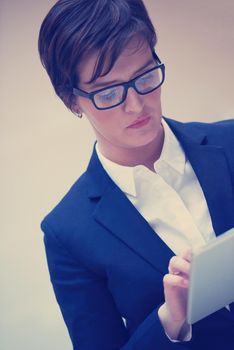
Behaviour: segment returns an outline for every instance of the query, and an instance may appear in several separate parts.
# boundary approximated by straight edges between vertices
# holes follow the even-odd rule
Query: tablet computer
[[[234,302],[234,227],[232,229],[222,234],[203,247],[193,252],[193,256],[191,266],[190,282],[188,294],[187,316],[187,320],[190,325],[200,320],[231,303]]]

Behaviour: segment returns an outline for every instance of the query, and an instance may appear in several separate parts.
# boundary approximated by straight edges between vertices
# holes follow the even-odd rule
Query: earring
[[[83,116],[83,114],[79,112],[74,112],[74,113],[77,117],[81,119]]]

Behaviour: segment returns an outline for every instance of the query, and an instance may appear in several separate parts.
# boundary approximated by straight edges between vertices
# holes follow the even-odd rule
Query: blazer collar
[[[215,233],[218,235],[224,232],[234,226],[234,196],[230,171],[223,148],[217,145],[211,144],[208,134],[199,127],[199,123],[181,123],[170,119],[166,119],[169,125],[181,144],[185,152],[185,153],[193,168],[204,193],[210,213]]]
[[[90,200],[97,201],[93,214],[94,219],[101,225],[105,227],[110,233],[125,244],[136,254],[137,254],[153,267],[163,274],[167,273],[168,261],[174,254],[162,240],[155,233],[148,223],[141,215],[118,187],[111,179],[102,166],[98,158],[94,147],[92,156],[86,172],[88,196],[89,196]]]
[[[93,153],[86,173],[88,188],[88,195],[90,199],[98,200],[93,215],[96,221],[107,229],[112,234],[123,242],[131,249],[163,274],[167,272],[168,261],[174,254],[152,229],[146,221],[135,208],[125,195],[111,179],[103,168],[98,158],[94,147]],[[184,151],[194,170],[205,195],[210,213],[214,229],[217,235],[222,233],[234,225],[234,201],[230,175],[224,154],[221,147],[209,144],[208,135],[192,124],[185,124],[168,119],[166,119],[169,125],[183,147]]]

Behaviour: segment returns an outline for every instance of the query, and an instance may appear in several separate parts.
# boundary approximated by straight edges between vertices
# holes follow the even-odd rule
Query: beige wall
[[[1,304],[0,349],[5,350],[29,350],[54,349],[59,350],[72,349],[50,285],[39,224],[42,218],[56,203],[85,168],[95,138],[85,119],[79,120],[69,113],[55,96],[48,79],[38,60],[36,44],[39,26],[44,16],[54,1],[44,0],[0,0],[0,88],[1,110],[0,160],[1,164],[1,218],[0,222],[1,242],[1,259],[0,263],[1,283]],[[210,121],[232,117],[234,113],[233,99],[234,83],[233,59],[234,55],[234,0],[198,0],[194,1],[182,0],[145,0],[157,29],[159,38],[158,53],[165,63],[167,76],[163,91],[164,115],[183,120],[199,120]]]

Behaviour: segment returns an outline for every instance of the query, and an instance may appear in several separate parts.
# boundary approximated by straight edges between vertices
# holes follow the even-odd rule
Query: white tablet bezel
[[[216,238],[204,247],[199,249],[198,251],[193,252],[193,256],[191,266],[190,282],[188,294],[187,317],[187,323],[192,324],[200,320],[214,312],[224,307],[234,301],[234,227]]]

